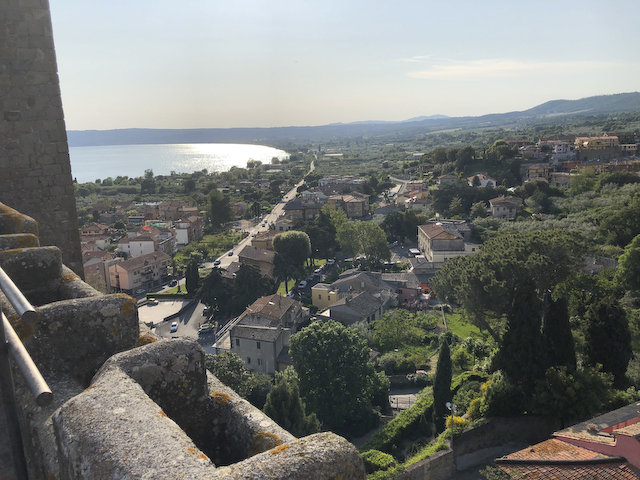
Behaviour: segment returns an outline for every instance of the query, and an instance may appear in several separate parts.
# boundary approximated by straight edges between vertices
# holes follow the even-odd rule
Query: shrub
[[[363,451],[374,449],[389,453],[391,454],[402,438],[408,437],[421,431],[425,432],[431,430],[427,428],[428,426],[428,419],[432,417],[433,401],[433,397],[424,397],[417,400],[413,406],[401,413],[387,424],[384,428],[375,433],[371,439],[360,448]]]
[[[376,450],[370,450],[363,453],[362,456],[365,464],[366,472],[370,474],[380,470],[388,470],[388,469],[396,466],[396,462],[394,458],[390,455],[386,453]]]

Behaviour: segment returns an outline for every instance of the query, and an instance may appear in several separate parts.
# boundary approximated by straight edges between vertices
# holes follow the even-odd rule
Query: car
[[[307,281],[303,281],[305,280],[301,281],[298,285],[299,290],[300,289],[304,289],[307,285]]]
[[[169,281],[169,286],[173,287],[178,285],[178,281],[174,279],[170,283]]]
[[[151,298],[147,300],[147,305],[149,305],[154,306],[159,304],[158,300]]]
[[[201,333],[205,333],[210,331],[213,330],[214,326],[209,324],[204,324],[199,328],[198,332]]]
[[[135,294],[139,295],[142,294],[146,293],[146,290],[142,288],[135,290]]]
[[[171,325],[170,329],[170,333],[174,333],[177,332],[178,327],[178,323],[177,322],[173,322]]]
[[[252,232],[251,237],[255,237],[256,235],[257,234],[253,233]]]
[[[399,245],[399,242],[398,241],[394,241],[394,242],[390,244],[390,248],[391,248],[395,247]]]
[[[286,295],[286,297],[290,298],[294,298],[295,294],[293,290],[291,291],[289,291]]]
[[[322,268],[319,268],[314,271],[314,275],[318,275],[321,274],[322,270]]]
[[[229,256],[233,256],[233,252],[234,254],[233,250],[230,251],[226,254]]]
[[[204,307],[202,314],[204,316],[208,316],[211,312],[211,308],[207,306]]]
[[[328,259],[326,263],[326,264],[332,266],[330,265],[334,265],[335,261],[334,259]]]
[[[216,259],[213,263],[214,266],[217,266],[221,264],[221,261],[218,259]]]

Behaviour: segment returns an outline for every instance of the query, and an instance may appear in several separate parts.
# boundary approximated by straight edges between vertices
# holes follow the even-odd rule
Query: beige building
[[[262,275],[272,277],[273,267],[273,260],[276,253],[272,250],[268,250],[249,245],[246,245],[238,254],[239,264],[247,264],[259,266]]]
[[[518,197],[508,196],[500,196],[489,201],[490,205],[491,215],[495,218],[504,218],[508,219],[515,218],[522,203],[522,199]]]
[[[441,264],[447,260],[459,256],[477,253],[479,245],[466,241],[464,235],[455,224],[435,222],[430,224],[418,226],[418,248],[427,261],[436,264]]]
[[[114,290],[121,291],[134,295],[137,291],[146,290],[161,285],[163,281],[168,275],[168,266],[171,260],[170,256],[162,252],[155,252],[143,255],[118,263],[109,266],[109,283]]]

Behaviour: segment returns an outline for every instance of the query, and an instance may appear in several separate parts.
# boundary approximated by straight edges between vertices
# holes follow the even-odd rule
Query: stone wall
[[[135,300],[125,294],[103,295],[86,284],[64,265],[59,248],[39,246],[35,222],[0,203],[0,238],[0,265],[36,308],[40,319],[34,324],[24,323],[0,291],[0,306],[21,339],[53,393],[53,404],[39,407],[19,374],[15,374],[15,389],[29,478],[100,479],[144,478],[165,479],[232,479],[251,478],[305,480],[310,479],[364,479],[364,463],[355,446],[335,434],[323,433],[297,439],[205,370],[204,352],[195,340],[181,338],[159,341],[147,331],[141,335]]]
[[[0,0],[0,113],[0,201],[35,219],[39,225],[41,242],[46,245],[55,245],[62,250],[64,263],[80,276],[83,272],[75,200],[53,40],[48,0]]]

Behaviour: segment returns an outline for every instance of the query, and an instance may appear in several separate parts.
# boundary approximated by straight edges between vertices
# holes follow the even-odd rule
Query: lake
[[[281,160],[289,157],[285,151],[266,146],[243,144],[146,144],[144,145],[121,145],[78,147],[70,147],[70,156],[72,175],[79,183],[92,182],[97,179],[114,178],[118,176],[139,177],[144,175],[145,170],[152,169],[155,175],[168,175],[173,171],[179,173],[189,173],[206,169],[210,172],[228,171],[233,166],[245,168],[248,160],[257,160],[269,164],[274,156]]]

